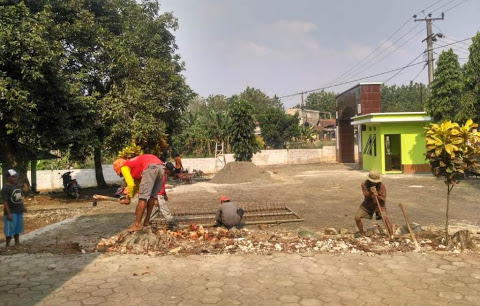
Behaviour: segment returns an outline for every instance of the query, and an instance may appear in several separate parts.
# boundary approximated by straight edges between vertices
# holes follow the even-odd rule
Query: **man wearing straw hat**
[[[361,184],[361,188],[364,196],[364,199],[357,212],[355,216],[355,221],[360,233],[363,237],[365,233],[361,219],[364,218],[372,219],[375,212],[376,214],[376,220],[382,220],[375,198],[376,196],[380,205],[380,206],[383,213],[386,213],[386,208],[385,204],[386,200],[386,188],[384,184],[382,184],[382,179],[380,173],[376,171],[370,171],[368,175],[366,180]]]

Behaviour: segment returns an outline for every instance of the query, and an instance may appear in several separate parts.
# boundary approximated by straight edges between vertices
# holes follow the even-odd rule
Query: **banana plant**
[[[463,125],[449,121],[445,121],[441,124],[431,123],[425,128],[426,151],[425,155],[431,166],[431,171],[436,177],[443,178],[447,188],[446,226],[445,227],[446,234],[445,243],[448,244],[450,194],[454,186],[460,182],[465,176],[465,171],[478,171],[480,164],[479,152],[480,137],[480,133],[476,131],[478,125],[470,119]]]

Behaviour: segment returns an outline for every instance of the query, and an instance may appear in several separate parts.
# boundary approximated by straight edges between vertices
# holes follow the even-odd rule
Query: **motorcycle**
[[[62,174],[61,173],[61,178],[63,181],[63,191],[66,195],[66,196],[71,198],[74,199],[78,199],[80,195],[81,189],[81,187],[78,183],[76,179],[72,179],[71,174],[74,171],[68,171]]]

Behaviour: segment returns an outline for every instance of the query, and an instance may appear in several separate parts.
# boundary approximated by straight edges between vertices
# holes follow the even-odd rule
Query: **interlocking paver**
[[[431,304],[480,304],[480,267],[477,263],[480,255],[474,254],[445,255],[408,253],[376,256],[354,255],[315,255],[311,257],[303,257],[296,254],[254,255],[232,255],[177,257],[152,257],[136,255],[85,255],[81,261],[74,257],[27,255],[10,260],[11,256],[0,256],[0,290],[2,299],[15,300],[18,305],[42,304],[55,305],[101,304],[106,305],[154,305],[158,304],[195,305],[203,304],[236,305],[241,303],[249,305],[281,305],[294,304],[298,305],[341,304],[345,305],[380,304],[416,304],[420,301]],[[16,276],[8,273],[12,268],[9,264],[24,260],[23,265],[15,265]],[[56,269],[46,271],[46,267],[54,262]],[[142,271],[151,271],[151,274],[141,275]],[[41,267],[32,270],[28,267]]]

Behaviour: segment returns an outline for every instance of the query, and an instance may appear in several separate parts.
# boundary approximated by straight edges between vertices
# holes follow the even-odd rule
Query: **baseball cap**
[[[231,200],[227,197],[226,196],[222,196],[220,199],[220,203],[227,202],[225,201],[229,201]]]
[[[8,171],[7,169],[6,176],[7,177],[16,177],[18,176],[18,172],[17,172],[13,169],[9,169]]]

